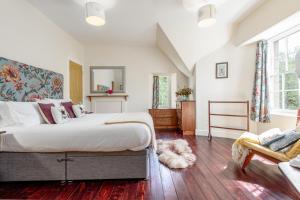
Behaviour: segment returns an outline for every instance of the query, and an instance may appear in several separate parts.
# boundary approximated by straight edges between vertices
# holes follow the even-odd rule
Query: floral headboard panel
[[[35,67],[4,58],[0,56],[0,101],[21,101],[19,102],[33,101],[36,99],[48,98],[59,99],[63,98],[63,75],[58,73]]]

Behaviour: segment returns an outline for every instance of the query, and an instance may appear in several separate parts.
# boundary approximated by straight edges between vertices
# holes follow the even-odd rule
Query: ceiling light
[[[214,5],[210,4],[208,5],[206,5],[200,8],[199,11],[198,26],[201,27],[207,27],[212,25],[216,23],[216,7]]]
[[[102,5],[96,2],[90,1],[92,2],[86,2],[85,6],[86,10],[86,22],[94,26],[101,26],[105,24],[105,14],[104,9]]]

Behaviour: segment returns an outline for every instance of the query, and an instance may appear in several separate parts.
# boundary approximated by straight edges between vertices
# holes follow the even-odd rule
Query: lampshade
[[[199,15],[198,22],[198,26],[201,27],[207,27],[212,25],[216,23],[216,7],[214,5],[210,4],[207,5],[202,7],[199,10],[198,17]]]
[[[300,51],[299,49],[295,57],[296,72],[299,79],[300,77]]]
[[[105,14],[104,9],[101,4],[97,3],[98,2],[94,2],[90,1],[92,2],[87,2],[85,6],[86,8],[86,22],[94,26],[101,26],[105,24]]]

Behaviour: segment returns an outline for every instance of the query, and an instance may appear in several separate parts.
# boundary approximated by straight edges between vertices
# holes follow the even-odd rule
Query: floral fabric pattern
[[[59,99],[63,98],[63,75],[61,74],[28,65],[4,58],[0,57],[0,101],[20,101],[24,102],[29,101],[33,101],[36,99],[51,98],[55,99]]]
[[[257,43],[256,62],[256,70],[255,75],[254,86],[252,96],[251,116],[251,120],[258,122],[266,123],[270,122],[270,118],[269,97],[269,87],[268,83],[267,62],[267,41],[260,41]]]
[[[153,91],[152,104],[152,108],[158,108],[159,106],[159,76],[153,76]]]

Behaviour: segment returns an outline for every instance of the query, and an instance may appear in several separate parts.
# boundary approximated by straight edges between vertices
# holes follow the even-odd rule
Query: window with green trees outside
[[[279,110],[297,110],[299,105],[299,91],[298,78],[295,71],[295,57],[296,53],[300,50],[300,31],[298,31],[274,41],[271,50],[273,49],[273,54],[271,53],[271,67],[272,65],[270,80],[270,92],[272,109]]]
[[[170,107],[170,103],[171,99],[170,94],[170,83],[169,76],[161,75],[159,77],[159,108],[166,108]]]

